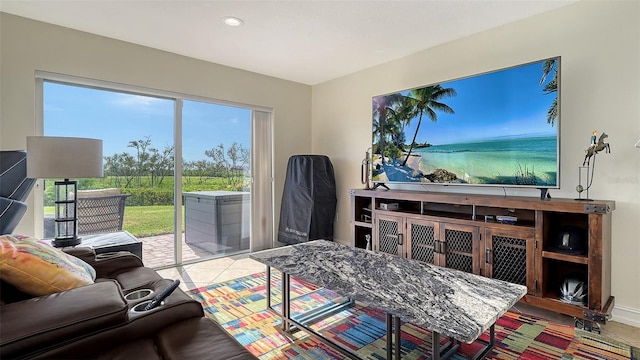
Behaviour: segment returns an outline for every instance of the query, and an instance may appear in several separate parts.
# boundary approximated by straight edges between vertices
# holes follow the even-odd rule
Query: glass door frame
[[[251,110],[252,135],[251,144],[252,153],[251,160],[252,175],[251,180],[251,250],[273,247],[274,231],[274,209],[273,196],[274,192],[273,165],[273,109],[269,108],[210,98],[119,83],[36,70],[35,75],[35,112],[36,116],[35,135],[44,135],[44,96],[43,85],[45,81],[58,83],[71,86],[77,86],[124,93],[168,99],[174,101],[174,144],[175,148],[174,175],[174,263],[160,268],[179,266],[184,264],[182,260],[182,208],[183,204],[182,195],[182,172],[177,170],[182,169],[182,114],[183,100],[196,101],[220,105],[239,107]],[[33,206],[34,232],[37,237],[42,237],[44,213],[42,206]],[[41,182],[37,181],[34,193],[34,204],[43,204],[43,194]],[[267,219],[267,227],[263,221],[254,221],[254,215],[258,212]],[[270,163],[264,164],[264,149],[269,150],[267,155]],[[259,184],[255,182],[256,176],[253,172],[260,168]],[[259,162],[255,155],[258,150],[262,155]],[[261,121],[266,122],[257,128],[255,121]],[[258,245],[254,247],[254,238],[260,239]],[[256,128],[261,130],[260,134],[254,133]],[[258,197],[252,194],[261,194],[261,198],[258,202]]]

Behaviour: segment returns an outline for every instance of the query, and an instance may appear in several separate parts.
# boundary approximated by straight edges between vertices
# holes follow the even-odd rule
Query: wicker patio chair
[[[127,198],[130,194],[121,194],[119,189],[80,190],[77,192],[78,230],[79,235],[86,234],[107,233],[121,231],[123,226],[124,212]]]

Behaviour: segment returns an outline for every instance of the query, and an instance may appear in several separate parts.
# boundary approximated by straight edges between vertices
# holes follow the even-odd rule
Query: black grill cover
[[[333,240],[334,221],[337,201],[333,166],[329,158],[323,155],[295,155],[289,159],[282,200],[278,237],[278,241],[287,244],[295,244],[317,239]]]

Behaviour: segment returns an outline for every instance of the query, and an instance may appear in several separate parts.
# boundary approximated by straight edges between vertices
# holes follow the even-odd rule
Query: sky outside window
[[[251,136],[250,132],[251,126],[251,111],[247,109],[193,101],[185,101],[183,103],[183,157],[187,162],[205,158],[204,151],[223,144],[225,149],[229,149],[233,143],[237,143],[250,150]]]
[[[118,153],[133,151],[128,146],[130,141],[144,140],[150,137],[152,146],[160,150],[173,145],[173,124],[174,104],[173,100],[53,83],[44,81],[44,135],[51,136],[86,137],[104,139],[103,155],[108,157]],[[205,159],[204,151],[220,144],[227,148],[235,142],[242,144],[245,148],[250,148],[250,110],[241,108],[191,101],[183,101],[183,122],[186,129],[183,134],[183,158],[188,161]]]

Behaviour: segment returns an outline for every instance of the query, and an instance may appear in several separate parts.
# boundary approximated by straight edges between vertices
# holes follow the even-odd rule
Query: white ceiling
[[[0,0],[0,11],[142,45],[182,55],[306,84],[313,85],[373,66],[479,32],[570,4],[576,0],[402,0],[319,1],[307,0],[269,1],[141,0]],[[244,20],[244,25],[236,28],[225,26],[220,19],[225,16],[235,16]]]

